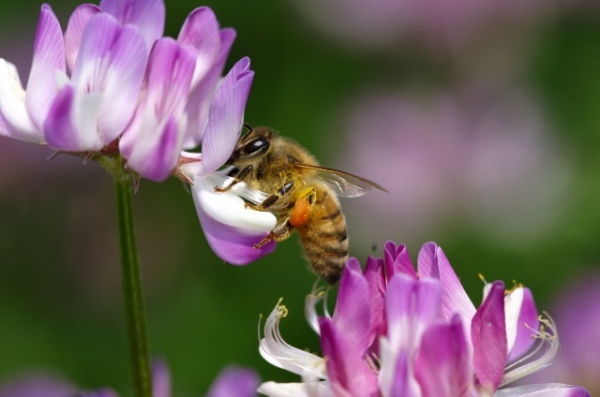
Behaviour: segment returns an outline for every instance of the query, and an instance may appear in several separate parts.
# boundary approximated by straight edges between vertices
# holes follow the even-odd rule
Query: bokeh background
[[[364,261],[368,255],[379,255],[386,239],[406,243],[414,259],[423,243],[432,239],[442,246],[475,303],[481,299],[480,273],[488,279],[522,282],[533,290],[539,308],[554,313],[564,340],[562,353],[584,362],[580,371],[554,370],[551,381],[583,384],[600,392],[598,376],[600,320],[597,295],[600,283],[591,283],[600,273],[600,2],[592,0],[479,1],[475,0],[357,0],[167,1],[167,35],[176,36],[187,14],[198,5],[209,5],[223,24],[239,32],[228,63],[249,55],[256,74],[245,117],[251,125],[268,125],[299,141],[328,167],[339,168],[377,181],[390,191],[342,202],[348,220],[352,254]],[[110,178],[94,163],[83,165],[80,159],[61,156],[48,161],[49,150],[0,137],[0,387],[34,370],[89,390],[107,386],[130,396],[129,369],[120,284],[113,190]],[[173,376],[174,396],[201,396],[222,367],[232,363],[255,368],[264,380],[294,381],[298,378],[270,366],[258,355],[258,315],[268,315],[281,296],[291,312],[281,325],[283,337],[291,344],[319,352],[318,341],[303,319],[303,300],[316,279],[307,269],[297,237],[282,243],[272,255],[246,267],[226,265],[211,252],[203,236],[191,197],[177,179],[160,184],[143,181],[135,200],[135,214],[145,287],[152,353],[168,360]],[[40,2],[0,2],[0,56],[18,65],[23,82],[27,79]],[[50,2],[64,28],[77,1]]]

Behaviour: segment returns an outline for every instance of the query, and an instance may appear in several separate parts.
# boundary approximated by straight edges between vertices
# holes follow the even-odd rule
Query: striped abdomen
[[[332,191],[323,186],[316,186],[316,200],[309,220],[304,225],[297,227],[305,253],[315,272],[329,283],[333,284],[339,280],[348,257],[348,239],[346,231],[346,223],[337,198]]]

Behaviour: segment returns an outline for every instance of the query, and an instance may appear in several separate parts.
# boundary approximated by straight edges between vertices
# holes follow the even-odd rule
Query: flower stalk
[[[133,178],[119,166],[121,158],[114,158],[112,163],[113,169],[108,171],[113,175],[115,188],[120,247],[122,286],[124,300],[133,382],[134,397],[152,397],[152,381],[148,339],[143,291],[135,234],[132,199],[133,195]]]

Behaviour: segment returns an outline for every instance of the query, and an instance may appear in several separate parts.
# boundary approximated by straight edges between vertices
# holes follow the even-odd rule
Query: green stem
[[[132,202],[133,194],[131,177],[122,172],[113,172],[115,187],[120,244],[122,283],[124,300],[133,377],[134,397],[152,397],[152,384],[144,302],[142,283],[135,237]]]

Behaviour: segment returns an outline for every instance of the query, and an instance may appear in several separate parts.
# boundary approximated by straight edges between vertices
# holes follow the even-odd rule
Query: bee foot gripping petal
[[[273,251],[276,246],[276,242],[272,241],[255,248],[270,232],[276,226],[276,217],[268,212],[246,209],[244,200],[231,192],[215,192],[214,183],[208,175],[207,177],[196,178],[192,191],[194,200],[200,220],[208,242],[215,253],[226,262],[236,265],[245,265]]]

